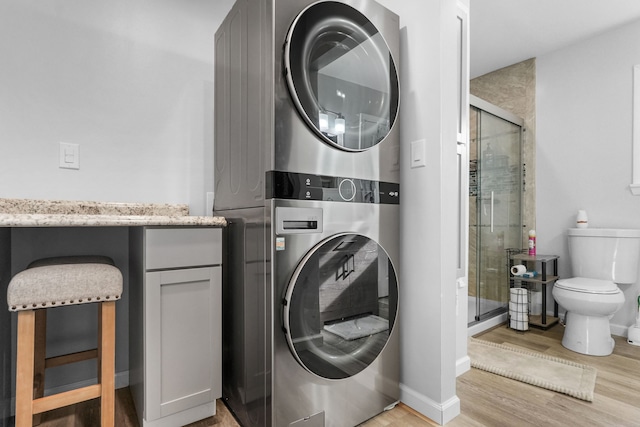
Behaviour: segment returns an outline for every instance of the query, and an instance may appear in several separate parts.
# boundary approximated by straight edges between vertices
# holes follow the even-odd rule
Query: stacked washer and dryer
[[[354,426],[395,405],[399,397],[398,289],[399,217],[399,87],[398,83],[399,17],[371,0],[320,1],[298,0],[238,0],[217,32],[215,42],[215,213],[227,217],[223,282],[223,397],[243,426]]]

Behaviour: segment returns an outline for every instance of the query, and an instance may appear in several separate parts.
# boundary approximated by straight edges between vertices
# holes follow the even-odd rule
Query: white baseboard
[[[457,377],[463,374],[471,369],[470,360],[469,356],[465,355],[464,357],[459,358],[456,362],[456,377]]]
[[[403,384],[400,384],[401,400],[403,403],[441,425],[445,424],[460,414],[460,402],[459,397],[455,396],[445,402],[439,403],[418,392]]]
[[[55,387],[45,390],[45,395],[54,394],[64,392],[82,387],[88,386],[97,383],[97,378],[87,380]],[[117,389],[127,387],[129,384],[129,371],[122,372],[117,372],[115,376],[115,388]]]
[[[629,326],[625,326],[616,324],[610,324],[610,328],[612,335],[614,335],[627,338]]]

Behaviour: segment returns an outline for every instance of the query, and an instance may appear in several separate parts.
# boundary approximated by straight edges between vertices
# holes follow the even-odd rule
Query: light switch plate
[[[59,167],[67,169],[79,169],[79,144],[76,144],[60,142],[59,145]]]
[[[423,139],[415,141],[411,142],[411,162],[410,167],[413,168],[422,167],[426,166],[425,149],[426,141]]]

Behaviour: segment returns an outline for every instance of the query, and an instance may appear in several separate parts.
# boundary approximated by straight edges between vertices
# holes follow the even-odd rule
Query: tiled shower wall
[[[523,136],[524,189],[522,201],[523,226],[522,235],[522,248],[526,248],[528,237],[528,230],[535,229],[536,208],[535,197],[535,118],[535,86],[536,82],[535,73],[535,58],[527,60],[484,75],[471,80],[470,85],[470,93],[522,118],[524,122],[525,130]],[[469,251],[469,296],[475,296],[476,286],[476,272],[475,268],[476,252],[476,219],[475,215],[476,203],[476,196],[470,196],[469,205],[470,210]],[[470,160],[476,160],[476,150],[474,146],[475,136],[470,133]],[[471,131],[475,132],[475,123],[471,123]],[[474,118],[473,113],[470,118]]]

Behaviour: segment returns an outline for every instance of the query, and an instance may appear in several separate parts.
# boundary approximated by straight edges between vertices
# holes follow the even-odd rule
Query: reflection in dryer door
[[[291,26],[285,43],[284,60],[287,70],[286,75],[289,91],[301,115],[313,131],[326,142],[343,149],[357,151],[366,150],[380,143],[389,133],[397,116],[399,100],[399,86],[396,68],[388,45],[376,26],[358,10],[344,3],[327,1],[313,4],[298,15]]]

